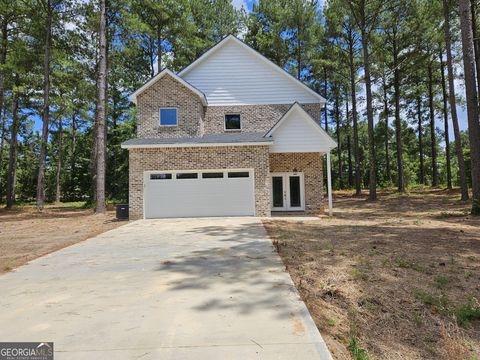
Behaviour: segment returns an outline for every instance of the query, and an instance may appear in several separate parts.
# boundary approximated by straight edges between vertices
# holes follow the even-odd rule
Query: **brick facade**
[[[203,128],[204,108],[199,96],[179,82],[167,74],[148,88],[137,97],[137,137],[142,138],[168,138],[197,137],[203,135]],[[173,107],[177,108],[177,112],[178,126],[160,126],[159,111],[160,107]]]
[[[232,146],[226,147],[163,148],[129,149],[129,195],[130,219],[138,219],[143,218],[143,179],[144,171],[173,170],[222,169],[247,168],[253,168],[255,176],[255,200],[256,216],[270,216],[270,202],[269,151],[268,146]]]
[[[241,118],[241,131],[248,132],[267,132],[287,111],[291,106],[291,104],[272,104],[268,105],[252,105],[230,106],[215,106],[207,107],[205,113],[205,134],[216,134],[224,132],[224,118],[225,114],[240,114]],[[303,104],[302,106],[313,119],[320,122],[321,104]]]
[[[323,209],[323,165],[322,154],[318,153],[271,153],[269,156],[270,172],[293,172],[294,170],[304,173],[305,193],[305,213],[315,214],[320,213]]]

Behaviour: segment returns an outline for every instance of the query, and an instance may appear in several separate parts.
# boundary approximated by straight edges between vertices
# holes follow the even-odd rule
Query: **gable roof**
[[[326,103],[326,101],[323,97],[301,81],[296,78],[279,66],[274,63],[254,49],[233,35],[229,35],[223,39],[203,54],[197,59],[178,73],[179,76],[183,78],[187,76],[196,68],[206,60],[216,53],[226,45],[232,43],[247,51],[258,61],[268,66],[268,67],[276,72],[286,80],[295,86],[307,92],[311,96],[321,103]]]
[[[327,146],[331,149],[337,147],[337,144],[323,128],[308,114],[298,102],[295,102],[289,109],[274,125],[265,135],[265,137],[271,137],[289,117],[291,113],[295,111],[299,111],[302,115],[302,119],[308,123],[312,128],[315,131],[323,138],[326,140]]]
[[[166,75],[170,76],[199,96],[204,106],[208,105],[207,99],[204,93],[189,83],[167,68],[166,68],[160,72],[149,80],[142,86],[130,95],[132,100],[136,105],[137,101],[137,96],[139,95],[158,81]]]

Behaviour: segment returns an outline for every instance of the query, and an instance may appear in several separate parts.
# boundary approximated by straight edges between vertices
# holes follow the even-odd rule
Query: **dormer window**
[[[175,108],[160,108],[160,112],[159,110],[160,116],[160,126],[177,126],[177,109]]]
[[[240,114],[226,114],[225,117],[225,129],[226,131],[230,131],[241,130],[241,121]]]

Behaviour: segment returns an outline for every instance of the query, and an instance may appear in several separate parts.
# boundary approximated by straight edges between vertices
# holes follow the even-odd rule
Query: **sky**
[[[463,106],[457,104],[457,113],[459,120],[459,124],[460,130],[466,130],[468,125],[467,115],[466,110]],[[253,4],[259,2],[256,0],[232,0],[232,4],[238,9],[239,9],[243,6],[247,11],[251,11]],[[463,85],[461,81],[456,81],[455,84],[456,96],[464,94],[464,89]],[[444,126],[442,122],[443,118],[437,114],[436,122],[436,126],[443,130]],[[454,140],[453,139],[453,128],[450,116],[449,117],[449,131],[450,141]],[[319,7],[322,7],[326,0],[319,0]],[[461,71],[458,69],[457,73]],[[361,112],[364,109],[360,109]]]
[[[466,109],[462,106],[458,104],[457,110],[459,121],[460,130],[467,130],[467,116]],[[252,10],[253,4],[259,2],[256,0],[232,0],[232,4],[238,9],[242,9],[240,8],[243,7],[249,12]],[[464,89],[463,85],[461,81],[456,81],[455,85],[456,91],[457,96],[464,94]],[[436,123],[437,128],[443,129],[443,118],[437,114]],[[41,131],[41,117],[35,117],[35,129]],[[449,127],[450,141],[454,140],[453,139],[453,129],[450,116],[449,118]],[[325,0],[319,0],[319,6],[323,7]],[[364,109],[358,109],[361,111]]]
[[[232,0],[232,4],[233,4],[235,8],[239,9],[243,6],[247,11],[251,11],[252,9],[253,3],[257,3],[257,1],[255,0]]]

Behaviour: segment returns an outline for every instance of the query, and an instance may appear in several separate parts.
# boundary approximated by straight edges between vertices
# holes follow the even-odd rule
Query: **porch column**
[[[332,195],[332,191],[331,172],[331,162],[330,151],[328,151],[327,154],[327,180],[328,196],[328,200],[329,216],[332,216],[333,202]]]

